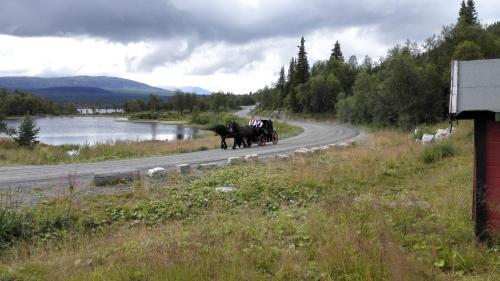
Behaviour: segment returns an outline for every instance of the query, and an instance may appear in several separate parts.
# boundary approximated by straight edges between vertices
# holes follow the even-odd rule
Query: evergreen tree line
[[[176,92],[173,96],[167,99],[163,99],[156,95],[150,95],[147,101],[138,99],[126,101],[123,107],[125,112],[132,113],[146,111],[174,111],[182,114],[186,112],[192,113],[193,111],[200,112],[211,111],[216,113],[224,111],[238,109],[242,106],[255,104],[254,98],[250,95],[235,95],[231,93],[216,92],[209,96],[200,96],[195,94]]]
[[[36,123],[31,119],[30,114],[33,115],[47,114],[54,115],[77,114],[78,112],[75,106],[71,105],[63,105],[48,101],[24,92],[18,91],[8,92],[4,89],[0,89],[0,133],[3,133],[13,137],[13,138],[20,146],[30,146],[37,143],[37,135],[40,129],[36,128]],[[26,116],[19,129],[8,128],[5,122],[3,122],[4,118],[10,116]]]
[[[266,87],[258,91],[255,96],[264,110],[286,109],[294,112],[335,114],[339,120],[356,124],[362,123],[378,126],[396,126],[408,129],[420,123],[441,121],[447,117],[450,80],[450,60],[466,60],[500,58],[500,22],[488,26],[480,25],[474,0],[460,2],[459,16],[456,23],[442,28],[441,32],[427,39],[422,47],[410,41],[390,49],[385,57],[376,62],[367,56],[360,64],[354,55],[345,61],[339,41],[335,43],[328,60],[317,62],[310,68],[308,63],[304,37],[301,41],[297,57],[291,59],[287,73],[282,66],[278,81],[271,87]]]
[[[77,114],[78,112],[75,106],[69,105],[58,104],[24,92],[18,91],[8,92],[4,89],[0,89],[0,117],[13,116],[22,116],[28,114],[34,115],[47,114],[54,115],[73,114]]]

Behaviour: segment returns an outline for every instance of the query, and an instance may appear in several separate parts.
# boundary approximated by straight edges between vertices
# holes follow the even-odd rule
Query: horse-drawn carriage
[[[241,126],[235,122],[231,122],[227,127],[223,125],[218,125],[213,128],[216,134],[221,136],[221,149],[227,149],[227,145],[225,141],[228,138],[234,138],[235,140],[233,147],[234,150],[238,146],[250,147],[254,142],[261,146],[265,146],[268,142],[272,142],[273,144],[277,144],[279,137],[278,132],[274,129],[272,120],[262,120],[262,127],[248,126],[250,125]]]
[[[255,128],[257,129],[256,136],[257,134],[257,143],[261,146],[265,146],[268,142],[272,142],[273,144],[277,144],[278,142],[279,137],[278,133],[275,129],[274,131],[273,123],[270,119],[268,120],[262,120],[263,126],[259,128]]]

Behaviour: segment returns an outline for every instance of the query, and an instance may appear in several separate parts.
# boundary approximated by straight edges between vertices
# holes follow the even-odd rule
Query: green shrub
[[[191,120],[191,123],[201,125],[205,127],[213,127],[214,125],[221,124],[228,124],[229,122],[234,121],[242,123],[242,119],[241,119],[230,113],[216,113],[207,112],[203,113],[200,113],[194,114]]]
[[[130,117],[131,120],[155,120],[159,118],[160,116],[161,115],[157,112],[151,111],[143,111],[145,112],[140,112],[132,114]]]
[[[12,245],[16,241],[22,240],[27,238],[31,236],[32,230],[29,220],[15,209],[10,207],[2,207],[0,210],[0,251]]]
[[[441,143],[431,144],[425,147],[423,151],[421,152],[420,156],[420,160],[425,163],[434,163],[439,161],[445,158],[454,156],[456,154],[456,150],[454,146],[450,143],[444,142],[446,143]]]

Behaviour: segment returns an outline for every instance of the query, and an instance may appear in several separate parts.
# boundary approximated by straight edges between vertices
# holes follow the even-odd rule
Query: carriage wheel
[[[279,137],[277,132],[275,131],[273,131],[272,134],[272,142],[273,144],[277,144],[278,142]]]
[[[258,142],[260,146],[265,146],[267,142],[266,136],[263,134],[262,133],[259,137]]]

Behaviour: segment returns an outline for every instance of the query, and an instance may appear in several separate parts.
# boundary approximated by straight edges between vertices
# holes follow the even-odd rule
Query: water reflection
[[[139,123],[125,122],[127,119],[112,117],[43,117],[35,119],[40,130],[39,138],[42,143],[53,145],[69,144],[90,145],[94,145],[97,143],[113,143],[117,141],[143,141],[147,140],[168,141],[191,139],[201,132],[199,129],[187,127],[183,125],[168,125],[153,123]],[[9,127],[18,127],[21,120],[6,120]]]
[[[177,128],[177,140],[182,140],[184,137],[185,133],[185,129],[183,125],[178,125]]]
[[[157,136],[158,124],[156,123],[151,123],[151,130],[152,136],[152,140],[157,140]]]

